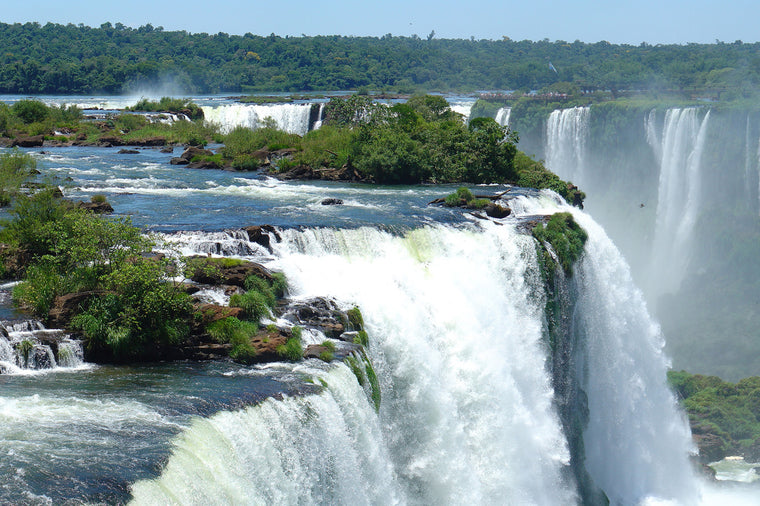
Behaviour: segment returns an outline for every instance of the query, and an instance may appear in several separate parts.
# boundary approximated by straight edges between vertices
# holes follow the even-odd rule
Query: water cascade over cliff
[[[504,106],[498,109],[495,116],[495,121],[501,126],[509,126],[509,122],[511,114],[511,107]]]
[[[760,298],[758,257],[760,246],[760,113],[751,107],[669,107],[664,104],[653,109],[651,103],[625,100],[595,104],[588,108],[559,109],[538,117],[533,110],[513,112],[509,121],[520,134],[520,145],[544,160],[551,169],[586,192],[585,208],[604,228],[629,262],[636,284],[643,289],[647,304],[662,326],[675,368],[719,376],[734,381],[757,374],[760,363],[760,345],[757,336],[760,320],[754,301]]]
[[[241,126],[255,129],[264,125],[267,118],[271,118],[279,129],[300,135],[306,134],[310,128],[310,118],[313,104],[269,104],[265,105],[236,103],[213,106],[202,106],[204,116],[206,120],[220,125],[223,132],[227,133],[236,127]],[[321,109],[321,105],[315,106]]]
[[[660,172],[652,257],[647,287],[653,296],[678,290],[687,267],[692,247],[693,233],[702,197],[702,187],[701,164],[710,112],[705,113],[700,121],[698,108],[673,108],[666,112],[661,136],[646,135],[660,161]],[[649,124],[656,120],[656,114],[647,116],[647,132],[658,132],[657,126]]]
[[[21,321],[0,321],[0,374],[14,374],[61,368],[75,368],[83,365],[83,351],[81,342],[72,338],[63,331],[56,329],[46,329],[40,322],[33,320],[23,320]]]
[[[292,296],[299,299],[328,295],[346,306],[361,306],[370,338],[369,352],[383,396],[378,414],[345,365],[324,372],[304,368],[326,387],[322,393],[298,399],[274,401],[197,421],[175,441],[173,453],[159,479],[138,483],[133,489],[138,505],[164,501],[226,503],[252,496],[264,502],[299,503],[504,504],[572,504],[582,499],[571,466],[584,466],[582,455],[570,455],[585,448],[585,466],[592,483],[617,504],[635,504],[648,498],[671,499],[687,504],[697,498],[697,486],[688,465],[689,432],[665,383],[666,362],[657,326],[651,321],[621,257],[599,226],[582,213],[576,215],[590,234],[588,250],[568,288],[578,300],[571,337],[565,349],[571,355],[567,372],[586,394],[588,400],[569,409],[589,412],[581,434],[567,434],[565,414],[558,411],[551,365],[553,351],[547,339],[544,286],[533,237],[520,232],[519,222],[424,226],[396,235],[374,228],[281,230],[282,242],[276,244],[268,265],[286,272]],[[553,199],[521,199],[513,207],[531,213],[561,210]],[[568,436],[586,441],[580,445],[568,445]]]
[[[589,127],[590,107],[575,107],[567,109],[556,110],[551,113],[546,124],[546,164],[548,168],[564,179],[582,186],[585,181],[586,147],[589,134]]]

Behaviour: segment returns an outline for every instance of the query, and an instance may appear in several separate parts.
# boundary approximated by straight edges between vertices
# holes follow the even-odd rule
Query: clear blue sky
[[[640,0],[636,1],[606,0],[477,0],[463,1],[441,0],[434,2],[406,0],[386,0],[382,2],[370,2],[339,0],[270,0],[266,1],[222,0],[130,0],[114,2],[106,0],[28,0],[5,2],[0,11],[0,21],[10,23],[27,21],[83,24],[96,27],[107,21],[135,27],[149,23],[170,30],[197,32],[241,34],[249,32],[259,35],[362,35],[379,36],[386,34],[426,37],[434,29],[438,38],[474,38],[499,39],[505,35],[515,40],[556,40],[594,42],[605,40],[614,43],[674,43],[732,41],[757,42],[760,38],[760,0]]]

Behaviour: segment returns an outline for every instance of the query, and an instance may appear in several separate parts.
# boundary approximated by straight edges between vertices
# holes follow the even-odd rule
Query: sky
[[[573,0],[504,0],[436,1],[386,0],[379,2],[336,0],[270,0],[266,1],[220,0],[134,0],[111,2],[100,0],[29,0],[22,2],[5,2],[0,11],[0,21],[7,23],[25,22],[82,24],[97,27],[106,22],[119,23],[135,28],[149,23],[167,30],[184,30],[191,32],[268,35],[272,33],[283,36],[322,35],[381,36],[385,34],[426,37],[434,31],[436,38],[499,39],[506,36],[514,40],[555,40],[591,42],[670,44],[725,42],[757,42],[760,38],[758,26],[760,7],[758,0]]]

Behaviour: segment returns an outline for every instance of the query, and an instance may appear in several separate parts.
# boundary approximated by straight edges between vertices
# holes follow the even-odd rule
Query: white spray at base
[[[578,502],[575,485],[568,480],[569,450],[555,409],[547,360],[550,352],[543,338],[543,295],[533,238],[521,233],[510,217],[499,226],[489,222],[458,228],[440,225],[411,230],[401,237],[370,228],[285,230],[271,267],[285,271],[294,298],[330,295],[345,304],[361,307],[370,338],[369,352],[381,383],[382,401],[378,416],[347,368],[336,365],[324,378],[329,387],[321,394],[266,402],[234,413],[222,413],[196,423],[175,442],[175,450],[160,479],[134,485],[136,503],[353,504],[572,504]],[[587,471],[614,504],[697,504],[699,487],[687,461],[691,445],[688,428],[665,382],[667,361],[661,351],[662,339],[630,277],[627,265],[599,226],[583,213],[572,211],[589,234],[585,255],[575,270],[578,297],[575,320],[584,344],[575,363],[582,387],[588,393],[589,423],[584,432]],[[550,198],[526,199],[514,206],[527,212],[569,210]]]

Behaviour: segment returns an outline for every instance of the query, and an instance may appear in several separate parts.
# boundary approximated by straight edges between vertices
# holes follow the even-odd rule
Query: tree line
[[[642,89],[694,91],[706,90],[749,97],[760,80],[760,44],[737,41],[730,43],[671,45],[618,45],[603,41],[595,43],[556,41],[514,41],[505,36],[500,40],[442,39],[386,35],[381,37],[309,36],[301,37],[194,33],[168,30],[148,24],[137,28],[107,22],[97,28],[82,25],[45,23],[0,24],[0,93],[41,94],[124,93],[170,82],[186,93],[371,89],[396,92],[435,90],[443,91],[541,89],[560,82],[571,82],[586,91]]]

